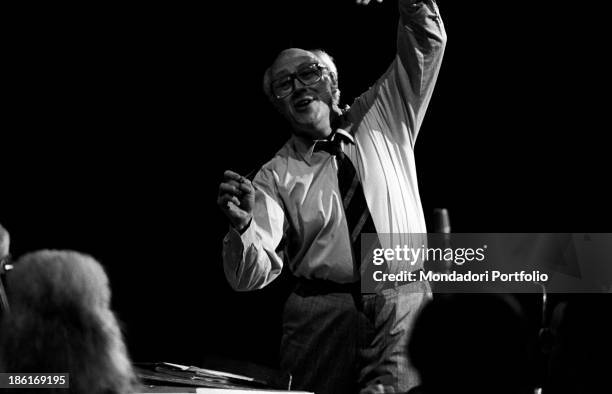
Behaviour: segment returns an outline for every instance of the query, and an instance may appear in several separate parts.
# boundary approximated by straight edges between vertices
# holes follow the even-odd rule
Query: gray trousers
[[[431,297],[431,290],[428,282],[416,282],[385,290],[377,294],[360,294],[359,289],[351,292],[300,282],[285,304],[283,319],[283,335],[281,343],[281,368],[293,377],[292,388],[313,391],[317,394],[370,393],[402,393],[419,384],[418,375],[407,358],[407,343],[416,317],[424,305]]]

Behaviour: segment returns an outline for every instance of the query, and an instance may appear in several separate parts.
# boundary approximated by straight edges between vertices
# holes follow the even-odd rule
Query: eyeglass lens
[[[322,76],[322,68],[316,64],[311,64],[302,69],[298,70],[294,73],[277,80],[272,83],[272,88],[274,95],[278,98],[284,98],[293,92],[295,85],[294,80],[297,78],[300,82],[306,86],[312,85],[318,82]]]

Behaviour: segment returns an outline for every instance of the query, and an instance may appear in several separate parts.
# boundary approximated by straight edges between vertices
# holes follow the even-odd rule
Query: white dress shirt
[[[373,86],[355,100],[346,116],[346,123],[338,132],[351,136],[352,143],[343,145],[343,150],[353,163],[360,178],[377,233],[389,233],[392,244],[413,245],[423,238],[410,235],[427,233],[418,189],[414,152],[414,144],[434,88],[446,43],[446,35],[435,1],[416,2],[399,0],[400,20],[397,39],[398,52],[392,64]],[[323,279],[341,283],[353,282],[359,279],[354,274],[350,240],[337,179],[337,164],[335,158],[325,151],[314,151],[315,142],[294,135],[256,175],[253,181],[256,191],[256,200],[251,225],[241,234],[231,228],[224,240],[223,255],[225,273],[229,283],[237,291],[263,288],[278,276],[285,262],[294,275],[311,279]],[[390,272],[400,270],[391,263]],[[410,269],[420,268],[418,263]]]

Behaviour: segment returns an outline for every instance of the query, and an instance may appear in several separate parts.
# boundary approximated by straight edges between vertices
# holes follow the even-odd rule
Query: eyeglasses
[[[278,99],[282,99],[290,95],[295,89],[294,79],[298,79],[303,85],[308,86],[314,85],[320,81],[323,75],[323,71],[328,69],[328,68],[319,64],[313,63],[301,67],[293,73],[275,80],[271,82],[271,89],[274,96]]]

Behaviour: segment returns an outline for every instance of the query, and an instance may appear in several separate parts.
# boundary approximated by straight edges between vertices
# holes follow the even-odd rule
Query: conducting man
[[[373,294],[359,292],[363,268],[358,256],[360,234],[377,232],[403,234],[427,233],[418,190],[413,147],[437,79],[446,40],[445,30],[434,0],[399,0],[399,20],[396,57],[383,75],[345,111],[339,108],[338,73],[331,57],[321,50],[287,49],[281,52],[264,75],[264,91],[272,104],[289,122],[292,136],[276,155],[258,171],[252,182],[239,174],[227,170],[219,189],[218,203],[232,225],[224,240],[223,251],[225,275],[235,290],[260,289],[278,277],[285,263],[299,283],[286,302],[283,319],[283,336],[281,344],[281,367],[294,376],[294,387],[322,393],[387,392],[404,392],[418,384],[418,377],[406,357],[406,343],[416,314],[431,294],[428,283],[418,281],[388,288]]]

